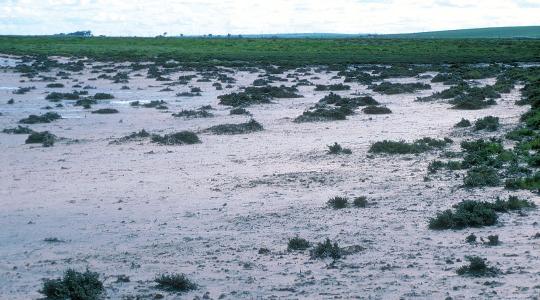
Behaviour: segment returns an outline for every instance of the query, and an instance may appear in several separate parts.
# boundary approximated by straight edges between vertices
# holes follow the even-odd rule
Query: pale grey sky
[[[124,36],[154,36],[168,31],[169,35],[187,34],[241,34],[330,32],[339,33],[396,33],[482,27],[535,25],[540,25],[540,0],[509,0],[505,1],[487,0],[470,1],[466,0],[299,0],[269,0],[265,1],[249,0],[175,0],[169,1],[141,0],[0,0],[0,34],[50,34],[83,30],[91,30],[96,34]]]

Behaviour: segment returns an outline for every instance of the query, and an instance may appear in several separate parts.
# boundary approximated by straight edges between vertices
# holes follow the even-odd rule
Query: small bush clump
[[[264,129],[262,125],[252,118],[249,122],[237,124],[224,124],[213,126],[208,128],[207,131],[220,135],[225,134],[231,135],[238,134],[244,134],[258,131],[262,131]]]
[[[162,274],[153,280],[158,284],[157,287],[164,290],[175,292],[185,292],[197,289],[197,285],[187,278],[186,274]]]
[[[347,208],[349,204],[348,199],[349,198],[336,196],[328,200],[327,203],[328,206],[334,209],[340,209]]]
[[[49,88],[63,88],[64,86],[64,84],[60,83],[49,83],[51,84],[47,84],[46,87]]]
[[[315,91],[337,91],[350,90],[351,87],[349,85],[345,85],[340,83],[336,84],[324,85],[317,84],[315,88]]]
[[[460,121],[453,126],[457,128],[461,128],[470,127],[472,125],[470,121],[466,119],[462,118],[461,121]]]
[[[87,270],[84,273],[78,272],[72,269],[68,269],[64,274],[62,278],[54,279],[48,279],[44,281],[42,289],[39,292],[45,295],[49,299],[56,299],[61,300],[65,299],[80,300],[95,300],[99,299],[104,290],[103,283],[99,280],[99,276],[97,273]]]
[[[485,277],[494,276],[500,273],[498,269],[494,267],[490,267],[483,258],[476,256],[466,256],[465,258],[469,261],[469,265],[462,266],[456,270],[457,274],[462,276],[481,277]]]
[[[369,86],[369,88],[376,92],[389,95],[408,93],[413,93],[419,90],[428,90],[432,88],[429,84],[417,83],[393,83],[385,81],[381,83]]]
[[[318,243],[315,247],[311,252],[311,258],[316,259],[320,259],[331,258],[335,260],[340,259],[342,256],[342,250],[339,246],[337,242],[332,243],[328,238],[322,243]]]
[[[500,126],[498,117],[488,116],[483,118],[476,120],[474,128],[474,130],[478,131],[479,130],[496,131],[499,127]]]
[[[103,108],[101,109],[97,109],[99,110],[92,111],[92,114],[115,114],[120,112],[116,109],[110,108]]]
[[[367,197],[363,196],[358,196],[360,197],[355,197],[353,201],[353,206],[357,207],[358,208],[363,208],[367,207],[368,203]]]
[[[211,117],[214,115],[213,114],[203,109],[198,109],[196,110],[183,110],[177,113],[171,114],[175,117],[194,118],[206,118]]]
[[[155,134],[151,135],[151,141],[158,144],[165,145],[174,145],[195,144],[201,142],[198,136],[194,133],[190,131],[183,131],[179,132],[170,134],[166,134],[162,136]]]
[[[47,112],[47,113],[37,116],[39,115],[31,115],[26,118],[19,120],[19,123],[26,124],[48,123],[61,118],[61,117],[58,113],[54,112]]]
[[[234,108],[230,110],[230,114],[233,115],[250,115],[250,112],[244,108]]]
[[[352,152],[351,150],[347,148],[343,148],[341,145],[336,142],[332,145],[328,145],[328,153],[331,154],[351,154]]]
[[[110,94],[106,93],[96,93],[93,97],[93,99],[98,100],[105,100],[114,99],[114,96]]]
[[[16,128],[7,128],[3,129],[2,133],[13,134],[30,134],[34,132],[33,130],[28,127],[26,127],[18,125]]]
[[[496,169],[492,167],[481,165],[483,166],[474,167],[467,171],[467,173],[463,180],[465,187],[474,187],[493,186],[497,186],[501,183],[498,173]]]
[[[425,137],[427,138],[417,140],[412,143],[407,143],[404,141],[390,141],[386,140],[378,142],[372,144],[369,150],[370,153],[402,154],[415,154],[442,148],[453,142],[451,139],[447,138],[440,140]]]
[[[49,147],[53,146],[56,139],[56,136],[47,131],[43,131],[45,132],[32,132],[28,137],[25,142],[27,144],[37,144],[41,143],[43,147]]]
[[[362,113],[363,112],[366,114],[391,114],[392,112],[390,109],[384,106],[375,106],[371,105],[362,109]]]
[[[289,238],[287,250],[288,249],[290,251],[295,251],[304,250],[308,249],[311,245],[306,239],[298,237],[295,237],[290,239]]]

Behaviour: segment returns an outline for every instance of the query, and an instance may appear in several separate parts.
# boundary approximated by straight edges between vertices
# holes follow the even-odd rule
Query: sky
[[[90,30],[96,35],[127,36],[155,36],[167,32],[169,36],[180,35],[229,34],[316,33],[398,33],[486,27],[540,25],[540,0],[508,0],[504,1],[490,0],[346,0],[220,0],[174,0],[170,1],[142,0],[0,0],[0,34],[34,35],[64,33],[82,30]]]

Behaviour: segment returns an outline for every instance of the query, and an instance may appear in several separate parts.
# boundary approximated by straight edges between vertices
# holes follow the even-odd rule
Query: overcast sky
[[[95,35],[138,36],[153,36],[166,32],[170,35],[217,34],[306,33],[316,32],[339,33],[397,33],[480,27],[540,25],[540,0],[474,0],[306,0],[220,0],[174,0],[170,1],[144,0],[0,0],[0,34],[50,34],[83,30],[92,30]]]

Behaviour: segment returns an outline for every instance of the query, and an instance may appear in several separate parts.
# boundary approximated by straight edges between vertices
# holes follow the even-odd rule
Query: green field
[[[519,26],[517,27],[499,27],[485,28],[465,29],[441,31],[423,32],[416,33],[385,35],[385,37],[392,38],[429,38],[456,39],[479,38],[477,39],[492,38],[525,38],[536,39],[540,38],[540,26]]]
[[[540,40],[500,39],[396,39],[366,38],[342,39],[261,39],[239,38],[132,38],[96,37],[88,38],[45,36],[0,36],[0,53],[23,55],[53,55],[87,57],[104,60],[128,61],[173,59],[185,63],[221,65],[271,64],[294,66],[313,64],[385,63],[460,63],[540,61]]]

